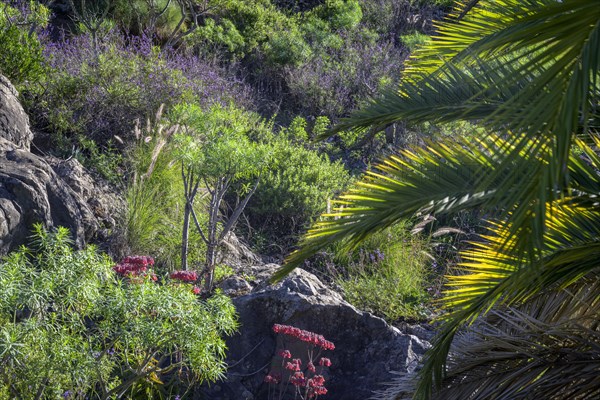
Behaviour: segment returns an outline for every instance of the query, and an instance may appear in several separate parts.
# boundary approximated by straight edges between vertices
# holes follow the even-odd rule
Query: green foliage
[[[296,66],[305,64],[312,56],[312,49],[304,39],[299,28],[294,26],[286,30],[279,30],[271,34],[268,41],[264,43],[261,49],[265,56],[268,63],[272,65],[292,65]]]
[[[288,127],[283,131],[284,134],[290,142],[301,143],[306,143],[309,139],[307,131],[306,132],[307,124],[306,119],[301,117],[297,116],[292,121]]]
[[[235,225],[260,182],[260,178],[270,160],[270,149],[263,144],[250,141],[250,132],[264,130],[265,124],[256,114],[245,111],[232,105],[225,107],[216,104],[206,110],[196,105],[180,104],[172,111],[172,118],[181,124],[181,133],[175,136],[175,158],[181,165],[185,204],[182,237],[182,269],[187,270],[188,236],[190,217],[194,220],[195,229],[200,234],[206,245],[206,273],[205,290],[209,293],[212,289],[218,249]],[[208,197],[208,223],[205,229],[201,227],[194,211],[194,203],[199,191]],[[237,200],[229,215],[225,212],[223,201],[233,182],[242,179],[250,180],[249,184],[241,185],[237,193]]]
[[[243,57],[246,50],[245,45],[245,39],[230,19],[223,19],[218,25],[213,18],[207,18],[204,24],[196,29],[193,33],[185,37],[185,41],[188,46],[196,46],[200,51],[207,52],[203,49],[208,47],[209,53],[216,53],[219,51],[225,51],[233,58]]]
[[[359,247],[351,251],[342,244],[334,246],[335,251],[333,261],[338,272],[342,271],[335,281],[342,287],[345,299],[360,309],[367,310],[392,322],[402,319],[418,320],[425,317],[426,303],[429,299],[427,286],[432,279],[432,274],[428,265],[432,262],[427,254],[430,249],[428,241],[420,236],[411,234],[407,224],[401,223],[374,235],[363,241]]]
[[[403,44],[405,46],[411,51],[415,50],[419,47],[425,44],[430,40],[429,36],[419,32],[415,32],[407,34],[400,36],[400,40]]]
[[[225,279],[234,275],[235,273],[234,269],[227,265],[223,264],[217,264],[215,267],[214,275],[214,279],[217,283]]]
[[[249,141],[249,135],[252,130],[262,129],[262,123],[258,115],[243,110],[232,105],[226,107],[215,105],[206,110],[194,104],[186,103],[175,106],[169,118],[182,124],[182,133],[175,135],[176,152],[175,157],[185,165],[191,167],[197,175],[211,182],[227,176],[229,179],[250,178],[259,176],[268,161],[268,154],[267,147]]]
[[[341,162],[331,162],[328,157],[306,148],[300,144],[293,144],[286,140],[278,139],[269,143],[272,150],[272,160],[267,171],[264,172],[259,186],[248,205],[248,216],[253,227],[266,237],[266,241],[272,244],[288,246],[295,240],[295,236],[320,213],[324,211],[328,200],[332,198],[349,184],[350,179]],[[298,132],[305,134],[304,127],[298,118],[288,134],[298,138]],[[264,251],[272,251],[272,248]]]
[[[0,72],[8,78],[17,87],[26,81],[35,82],[41,80],[45,71],[41,45],[36,32],[36,27],[43,27],[47,24],[49,16],[48,8],[32,0],[28,5],[30,13],[24,17],[17,9],[5,4],[0,5]]]
[[[217,51],[224,49],[229,52],[232,57],[242,57],[255,51],[263,44],[268,41],[271,35],[282,30],[293,28],[291,21],[286,15],[273,6],[269,0],[259,0],[250,2],[235,0],[210,0],[206,5],[212,11],[203,24],[196,29],[186,40],[188,44],[201,44]]]
[[[363,16],[361,7],[358,0],[326,0],[323,5],[316,8],[311,11],[320,16],[323,20],[328,21],[332,29],[336,30],[343,29],[350,29],[356,27],[360,22]]]
[[[225,345],[221,335],[232,333],[236,327],[233,306],[228,298],[218,295],[206,301],[199,301],[187,286],[168,283],[159,285],[148,279],[129,283],[118,278],[112,270],[110,260],[91,248],[81,251],[71,250],[68,231],[62,227],[50,234],[37,225],[31,250],[23,248],[0,261],[0,352],[4,360],[0,368],[0,392],[12,398],[35,398],[59,398],[77,395],[100,399],[121,397],[126,393],[130,396],[152,390],[164,392],[186,390],[186,384],[196,381],[213,381],[223,377]],[[167,382],[170,371],[178,368],[189,371],[190,382],[179,381]]]
[[[150,31],[162,37],[166,37],[174,31],[178,23],[182,17],[181,10],[176,1],[162,0],[115,0],[112,9],[111,17],[120,25],[126,27],[132,32],[141,33]]]

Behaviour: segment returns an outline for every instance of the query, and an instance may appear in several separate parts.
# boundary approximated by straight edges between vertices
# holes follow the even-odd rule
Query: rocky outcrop
[[[106,240],[110,231],[115,225],[114,216],[124,204],[108,186],[99,183],[74,159],[65,161],[50,157],[43,158],[28,151],[33,136],[29,126],[29,120],[17,98],[17,92],[7,79],[0,74],[0,255],[5,254],[21,245],[26,244],[34,223],[41,223],[47,228],[61,226],[69,228],[77,246],[81,247],[93,239],[100,241]]]
[[[79,161],[73,158],[67,160],[63,160],[52,157],[45,157],[45,159],[52,167],[57,174],[71,189],[75,193],[77,201],[80,202],[82,207],[87,207],[93,215],[94,221],[84,221],[84,225],[86,229],[86,238],[95,242],[106,243],[116,227],[118,215],[122,213],[126,206],[125,201],[114,188],[101,179],[93,176]]]
[[[327,384],[329,390],[328,399],[366,399],[389,382],[397,378],[399,373],[409,373],[414,371],[423,353],[429,346],[428,342],[414,335],[402,332],[379,318],[358,310],[342,299],[340,295],[325,286],[313,275],[299,268],[283,281],[273,286],[264,282],[255,286],[252,292],[234,299],[239,316],[241,326],[238,334],[228,339],[230,367],[226,381],[206,389],[208,398],[223,399],[267,399],[267,388],[263,382],[270,362],[276,351],[276,337],[272,330],[273,324],[287,324],[321,334],[336,344],[336,348],[327,355],[332,361]],[[259,277],[269,276],[278,266],[274,264],[249,268],[246,273],[260,283]],[[237,280],[233,286],[243,287]]]
[[[93,214],[77,197],[67,184],[63,182],[50,166],[41,158],[25,150],[19,148],[14,144],[0,137],[0,254],[4,254],[27,242],[27,237],[31,234],[32,224],[41,223],[47,227],[63,226],[69,228],[75,240],[77,246],[82,247],[86,240],[86,229],[88,237],[98,227]]]
[[[6,77],[0,75],[0,138],[3,138],[22,149],[29,150],[33,135],[29,125],[29,118],[23,109],[18,99],[18,93],[14,87]]]

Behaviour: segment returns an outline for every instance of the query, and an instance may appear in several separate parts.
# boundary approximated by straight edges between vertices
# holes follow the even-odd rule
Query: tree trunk
[[[189,202],[186,202],[184,209],[184,218],[182,234],[181,260],[181,270],[188,270],[188,264],[187,260],[189,237],[189,231],[190,215],[191,211]]]
[[[218,245],[214,242],[212,242],[207,245],[206,264],[206,272],[207,270],[205,285],[205,289],[208,294],[212,290],[214,271],[216,264],[216,254]]]

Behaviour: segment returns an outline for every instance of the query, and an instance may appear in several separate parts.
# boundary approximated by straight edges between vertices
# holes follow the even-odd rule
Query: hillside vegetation
[[[36,398],[96,398],[193,396],[199,382],[221,379],[225,370],[223,336],[234,332],[237,325],[231,301],[214,288],[234,270],[220,259],[224,247],[235,234],[266,260],[284,263],[275,280],[299,266],[311,271],[355,306],[395,323],[442,319],[437,337],[417,381],[402,379],[383,395],[387,398],[591,398],[598,394],[598,289],[598,169],[600,7],[586,0],[487,1],[403,0],[3,0],[0,4],[0,72],[15,85],[35,133],[32,151],[47,157],[74,158],[121,194],[126,204],[102,249],[72,250],[68,232],[35,227],[31,245],[0,260],[0,398],[16,397],[28,390],[37,392]],[[578,379],[563,365],[574,360],[584,366]]]

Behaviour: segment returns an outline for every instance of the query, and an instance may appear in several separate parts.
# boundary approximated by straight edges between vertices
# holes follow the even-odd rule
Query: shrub
[[[312,50],[303,37],[299,29],[295,26],[284,30],[279,30],[271,34],[268,41],[263,44],[261,49],[265,56],[266,62],[272,66],[292,65],[297,66],[303,65],[312,57]]]
[[[375,95],[380,88],[380,81],[387,77],[394,77],[399,74],[401,62],[406,56],[390,42],[376,40],[377,36],[368,30],[361,30],[356,32],[337,35],[335,41],[330,40],[331,36],[323,36],[329,42],[319,44],[320,49],[309,61],[310,66],[286,67],[285,81],[289,89],[288,104],[295,110],[305,115],[324,115],[333,120],[338,117],[346,114],[357,107],[364,100]]]
[[[427,35],[423,34],[419,32],[414,32],[404,35],[400,35],[400,40],[411,52],[415,50],[419,47],[427,43],[431,38]]]
[[[114,3],[112,17],[121,25],[128,28],[129,31],[139,34],[146,32],[152,32],[161,37],[168,37],[174,30],[181,17],[181,10],[177,2],[166,0],[113,0]]]
[[[26,81],[35,82],[40,80],[44,72],[44,66],[42,52],[42,47],[37,34],[38,28],[44,28],[48,21],[49,12],[46,7],[34,1],[26,2],[17,2],[18,7],[12,7],[7,3],[0,5],[0,72],[8,78],[12,83],[18,87]]]
[[[85,149],[85,145],[79,138],[93,139],[101,152],[105,152],[109,141],[117,135],[128,144],[133,141],[131,133],[136,119],[146,120],[164,103],[168,106],[184,101],[191,101],[201,104],[233,100],[247,104],[247,92],[236,82],[226,80],[217,68],[208,65],[194,57],[168,52],[161,52],[148,36],[124,37],[113,30],[100,42],[97,59],[88,34],[46,44],[44,54],[50,68],[43,89],[31,87],[33,93],[26,103],[36,127],[46,133],[46,139],[63,153],[71,152],[73,147]],[[86,165],[92,167],[96,164],[90,151],[82,151],[82,155],[90,160]]]
[[[303,229],[326,208],[328,199],[343,191],[351,179],[340,162],[331,163],[327,156],[306,148],[301,144],[294,144],[282,139],[275,139],[270,144],[272,161],[261,177],[261,183],[247,206],[250,225],[259,232],[257,239],[274,246],[289,246],[294,242],[298,233]],[[261,251],[272,252],[273,248],[260,248]],[[299,135],[296,131],[293,136]]]
[[[270,149],[263,144],[251,141],[247,132],[262,129],[264,125],[257,115],[238,108],[232,105],[228,107],[214,106],[206,110],[191,104],[183,104],[176,107],[172,113],[173,119],[181,123],[181,130],[174,137],[176,160],[181,167],[181,173],[184,184],[184,194],[185,203],[182,242],[182,269],[187,269],[188,230],[192,218],[196,229],[206,244],[206,290],[210,291],[212,287],[218,249],[235,226],[244,209],[260,183],[262,174],[270,160]],[[199,190],[207,195],[209,205],[207,206],[208,224],[204,227],[200,226],[194,210],[194,202]],[[247,184],[242,186],[238,192],[238,200],[230,209],[230,213],[223,213],[223,198],[230,190],[232,183],[242,179],[246,180]]]
[[[37,225],[31,250],[23,248],[0,261],[0,349],[3,359],[0,376],[0,391],[14,398],[37,393],[39,398],[119,398],[124,396],[149,395],[154,391],[178,392],[186,390],[186,385],[198,381],[215,381],[223,376],[225,344],[220,335],[232,333],[236,327],[233,305],[228,298],[218,295],[201,302],[187,286],[171,283],[157,284],[150,273],[120,278],[113,271],[111,261],[91,248],[73,252],[68,239],[68,231],[62,227],[50,234]],[[125,259],[121,264],[135,264],[148,258]],[[147,261],[143,268],[151,268],[151,263]]]
[[[332,29],[336,30],[341,29],[351,29],[357,26],[360,22],[363,16],[361,7],[358,0],[325,0],[324,4],[314,9],[312,11],[325,21],[328,21]]]
[[[348,302],[361,309],[367,310],[392,322],[402,319],[418,320],[426,317],[426,304],[429,298],[428,287],[433,279],[429,266],[431,259],[426,255],[430,248],[427,239],[411,234],[406,226],[400,224],[368,238],[355,250],[350,252],[341,244],[335,248],[333,261],[339,272],[336,282],[342,287],[344,296]]]

